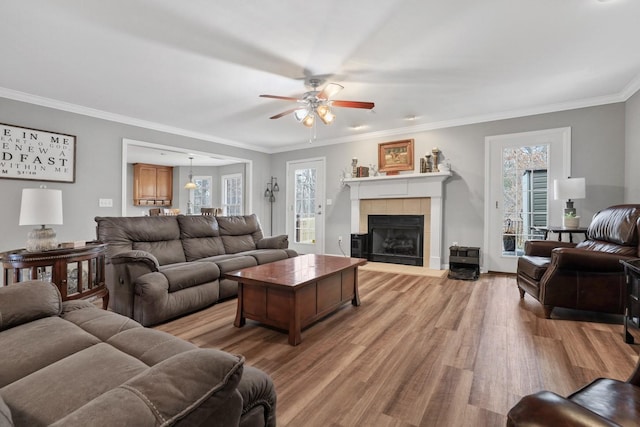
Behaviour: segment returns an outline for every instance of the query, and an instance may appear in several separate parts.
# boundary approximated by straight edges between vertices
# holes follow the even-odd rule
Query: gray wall
[[[253,161],[252,186],[259,189],[270,177],[269,161],[270,155],[258,152],[147,129],[6,99],[0,97],[0,122],[13,125],[75,135],[77,139],[76,183],[45,182],[26,180],[0,179],[0,190],[4,203],[0,213],[1,234],[0,251],[24,247],[27,233],[33,226],[18,226],[21,192],[22,188],[36,188],[42,184],[63,190],[64,225],[55,226],[59,241],[90,240],[95,238],[95,216],[120,216],[122,211],[121,201],[122,171],[122,138],[180,147],[201,152],[209,152]],[[260,191],[253,193],[252,202],[253,210],[259,217],[269,211]],[[105,208],[97,206],[99,197],[113,199],[113,207]]]
[[[626,140],[625,163],[625,203],[640,203],[640,166],[640,135],[640,90],[627,100],[626,105],[625,136]]]
[[[626,117],[627,146],[625,150],[625,104],[615,104],[435,130],[328,146],[311,145],[305,149],[271,155],[210,142],[137,127],[0,98],[0,122],[14,125],[67,133],[77,136],[77,160],[76,183],[46,183],[49,187],[63,189],[64,225],[55,227],[60,241],[89,240],[95,237],[94,216],[119,216],[121,211],[121,152],[122,138],[137,140],[253,160],[253,174],[251,178],[253,211],[258,215],[264,225],[269,223],[269,204],[262,198],[265,185],[271,175],[277,176],[281,191],[274,206],[274,234],[285,233],[285,203],[286,185],[284,173],[287,161],[318,157],[327,157],[327,197],[334,201],[326,211],[326,253],[340,254],[336,236],[344,236],[347,249],[350,230],[350,208],[349,189],[340,185],[340,172],[350,169],[350,158],[357,157],[361,165],[377,164],[377,143],[411,138],[415,139],[416,158],[422,156],[436,146],[442,151],[444,160],[450,162],[454,176],[445,183],[443,254],[453,240],[465,245],[483,246],[484,208],[484,140],[486,136],[570,126],[572,130],[572,175],[587,177],[587,199],[576,202],[576,207],[584,218],[590,218],[597,210],[625,200],[625,184],[637,182],[638,175],[633,166],[621,167],[627,161],[640,158],[640,133],[637,122],[632,124],[640,109],[637,93],[630,101]],[[23,247],[30,226],[18,227],[19,206],[22,188],[36,187],[42,182],[0,179],[0,190],[6,203],[0,214],[2,237],[0,251]],[[115,205],[110,208],[98,208],[98,198],[112,198]],[[633,190],[626,200],[632,200],[637,193]],[[317,136],[323,137],[321,127]]]
[[[443,160],[451,163],[453,176],[445,182],[444,207],[443,262],[448,263],[448,247],[455,241],[462,245],[483,247],[484,207],[484,149],[486,136],[564,127],[570,126],[572,130],[572,176],[587,178],[587,199],[576,201],[576,206],[582,217],[589,218],[600,209],[624,201],[624,170],[619,166],[624,164],[625,152],[625,107],[623,103],[525,117],[414,133],[380,139],[327,146],[318,146],[272,155],[271,169],[275,171],[285,171],[287,161],[317,157],[326,157],[327,169],[326,197],[334,200],[332,206],[328,207],[326,219],[326,253],[340,254],[337,240],[338,236],[350,236],[350,207],[349,188],[340,186],[339,177],[342,170],[349,170],[351,157],[357,157],[360,165],[377,164],[377,143],[414,138],[416,158],[423,156],[437,146],[443,154]],[[277,217],[278,229],[285,229],[285,217]],[[284,207],[284,197],[277,202],[279,213]],[[322,136],[321,126],[318,130],[318,137]],[[278,175],[279,183],[285,176]]]

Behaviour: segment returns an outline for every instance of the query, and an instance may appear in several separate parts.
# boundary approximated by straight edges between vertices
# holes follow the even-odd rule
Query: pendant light
[[[190,167],[189,180],[186,184],[184,188],[188,190],[192,190],[197,188],[197,186],[193,181],[192,165],[193,157],[189,157],[190,161]]]

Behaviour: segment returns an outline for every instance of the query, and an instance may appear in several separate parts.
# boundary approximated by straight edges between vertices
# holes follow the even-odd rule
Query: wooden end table
[[[301,330],[327,315],[334,312],[344,303],[350,301],[355,306],[359,306],[358,282],[357,267],[367,263],[366,259],[321,255],[302,255],[291,258],[227,273],[225,277],[238,282],[238,306],[234,326],[241,327],[245,325],[246,318],[252,319],[273,327],[288,331],[288,343],[294,346],[301,342]]]
[[[4,286],[29,280],[39,280],[50,281],[58,287],[63,301],[74,299],[94,297],[101,297],[103,302],[103,308],[108,309],[109,296],[105,280],[105,268],[106,244],[99,242],[87,242],[85,246],[74,248],[62,248],[45,251],[29,252],[24,249],[12,250],[0,255],[4,272]]]

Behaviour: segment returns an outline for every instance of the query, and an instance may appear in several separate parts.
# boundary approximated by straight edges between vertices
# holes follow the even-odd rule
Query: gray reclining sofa
[[[276,427],[276,394],[272,380],[265,372],[244,363],[244,357],[213,349],[201,349],[190,343],[163,332],[143,327],[129,318],[104,310],[85,300],[62,301],[58,289],[50,282],[28,281],[0,288],[0,426],[57,426],[61,427],[142,426],[212,426]]]
[[[264,237],[257,215],[218,217],[201,215],[193,216],[178,215],[174,216],[116,217],[96,217],[98,240],[108,244],[107,252],[106,280],[112,310],[135,320],[145,326],[157,324],[206,307],[220,300],[237,295],[237,282],[223,278],[224,273],[248,267],[297,256],[296,252],[288,248],[288,239],[286,235]]]

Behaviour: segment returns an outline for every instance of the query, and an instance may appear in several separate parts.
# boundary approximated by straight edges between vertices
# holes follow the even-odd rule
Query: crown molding
[[[270,152],[264,148],[212,135],[192,131],[180,128],[169,126],[154,122],[138,119],[123,115],[112,113],[75,104],[30,94],[2,87],[0,87],[0,97],[64,111],[115,122],[163,132],[221,144],[266,153]]]
[[[625,102],[626,101],[632,96],[640,90],[640,74],[638,74],[635,78],[630,81],[621,92],[621,97],[623,97]]]
[[[449,120],[428,123],[405,127],[372,132],[324,140],[317,140],[313,142],[313,146],[324,146],[350,142],[368,140],[405,135],[409,133],[423,132],[427,131],[509,119],[524,117],[603,105],[624,102],[640,88],[640,76],[634,80],[637,89],[631,83],[622,91],[617,94],[591,98],[563,103],[550,104],[532,108],[508,111]],[[290,151],[309,148],[309,143],[281,147],[272,153]]]
[[[550,104],[532,108],[522,109],[427,123],[417,125],[358,134],[323,140],[317,140],[312,143],[312,147],[325,146],[360,141],[393,137],[410,133],[420,132],[522,117],[623,102],[640,90],[640,73],[632,80],[617,94],[607,95],[562,103]],[[0,97],[6,98],[92,117],[187,137],[269,154],[273,154],[309,148],[309,142],[289,145],[270,149],[216,136],[192,131],[95,109],[0,87]]]

